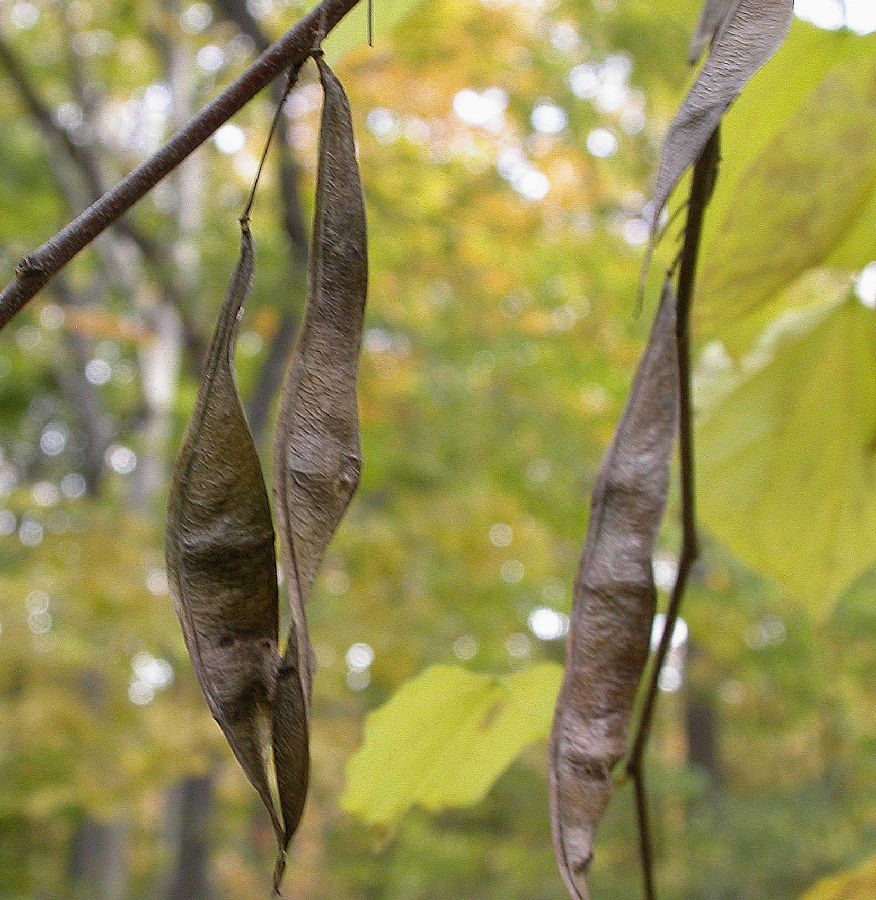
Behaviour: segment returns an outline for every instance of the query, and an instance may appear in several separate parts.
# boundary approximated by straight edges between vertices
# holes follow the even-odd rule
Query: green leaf
[[[871,900],[876,894],[876,855],[853,870],[823,879],[817,883],[805,893],[802,900]]]
[[[771,327],[781,327],[786,320],[795,318],[797,314],[834,309],[848,297],[850,280],[848,273],[832,269],[814,268],[809,270],[791,284],[753,312],[721,329],[720,340],[733,359],[739,359],[751,349],[753,343]]]
[[[368,0],[362,0],[329,35],[325,42],[326,59],[333,65],[353,49],[368,46]],[[375,46],[381,37],[387,35],[398,25],[420,4],[423,0],[373,0]]]
[[[779,326],[769,329],[755,354],[763,363],[753,367],[704,412],[697,426],[699,515],[703,524],[744,562],[777,581],[818,616],[826,614],[839,594],[876,559],[876,314],[851,298],[834,307],[789,315]]]
[[[876,256],[876,127],[876,40],[838,33],[816,32],[802,24],[795,29],[788,44],[727,117],[724,133],[722,169],[705,236],[703,267],[696,310],[699,325],[709,331],[733,321],[775,299],[788,285],[812,267],[831,264],[857,270]]]
[[[386,825],[396,821],[414,804],[431,811],[473,805],[482,800],[495,781],[527,745],[548,735],[563,669],[556,664],[541,664],[503,678],[473,673],[458,667],[434,666],[406,684],[382,707],[368,716],[363,745],[348,763],[346,790],[341,800],[343,808],[369,823]]]

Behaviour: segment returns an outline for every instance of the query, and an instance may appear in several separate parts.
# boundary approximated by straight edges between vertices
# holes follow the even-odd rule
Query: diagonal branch
[[[13,279],[0,294],[0,328],[4,327],[35,295],[49,280],[99,235],[122,216],[268,84],[292,65],[307,58],[313,49],[360,0],[325,0],[270,47],[227,88],[160,149],[36,251],[19,262]]]
[[[626,766],[626,772],[634,782],[641,854],[646,896],[651,900],[655,897],[650,829],[644,780],[643,759],[652,725],[659,685],[659,677],[669,649],[691,569],[698,555],[695,507],[694,459],[691,395],[689,323],[704,216],[714,188],[719,160],[719,132],[717,128],[706,145],[694,168],[683,245],[679,259],[676,327],[679,375],[679,436],[682,542],[677,574],[667,609],[664,628],[653,662],[642,711]]]
[[[48,107],[39,96],[25,71],[12,51],[0,35],[0,60],[18,93],[23,105],[42,134],[55,160],[53,167],[60,188],[73,212],[81,202],[95,202],[106,190],[98,155],[89,148],[73,141],[68,131],[59,125]],[[195,326],[179,291],[163,270],[166,254],[158,244],[126,216],[113,223],[112,231],[136,246],[160,282],[165,299],[177,308],[181,316],[187,347],[195,366],[199,371],[206,350],[203,338]],[[65,157],[79,173],[84,190],[74,190],[60,158]],[[71,79],[79,102],[85,108],[84,98],[78,72],[73,72]],[[110,268],[117,268],[117,261],[124,253],[105,254],[105,261]],[[75,62],[75,55],[70,51],[71,61]]]

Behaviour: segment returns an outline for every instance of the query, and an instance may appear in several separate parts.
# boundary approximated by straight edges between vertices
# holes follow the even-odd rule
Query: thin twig
[[[306,292],[306,277],[309,253],[309,237],[298,189],[298,169],[294,152],[286,128],[279,128],[275,137],[278,147],[277,156],[282,217],[282,223],[288,242],[291,260],[290,302],[282,304],[280,320],[271,340],[246,406],[246,414],[256,445],[260,444],[268,423],[271,404],[282,382],[286,360],[297,333]],[[257,51],[262,52],[270,45],[270,41],[244,0],[214,0],[214,4],[226,19],[232,22],[254,41]],[[283,88],[276,80],[272,89],[278,102]]]
[[[654,899],[653,864],[643,769],[643,758],[650,734],[659,686],[659,677],[669,649],[691,568],[698,555],[695,507],[694,459],[691,396],[689,322],[704,215],[714,187],[719,157],[719,133],[717,129],[707,144],[693,171],[687,221],[678,272],[676,331],[678,350],[679,390],[679,441],[682,541],[677,574],[666,613],[664,629],[653,660],[645,699],[626,766],[626,772],[634,781],[645,893],[648,900]]]
[[[54,275],[137,202],[275,78],[311,53],[315,36],[320,29],[326,35],[360,0],[324,0],[266,51],[224,91],[160,149],[41,247],[18,263],[13,279],[0,294],[0,328],[4,327]]]
[[[637,814],[639,841],[639,849],[642,866],[644,894],[650,900],[656,897],[653,869],[653,856],[651,835],[644,770],[639,768],[633,780]]]
[[[285,87],[279,100],[271,123],[266,141],[253,182],[246,206],[241,216],[241,220],[249,220],[262,172],[286,101],[297,80],[303,63],[298,62],[289,71]]]

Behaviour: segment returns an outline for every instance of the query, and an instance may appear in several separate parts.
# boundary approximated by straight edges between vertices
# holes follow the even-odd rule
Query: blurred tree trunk
[[[688,764],[706,774],[713,786],[720,787],[722,783],[722,771],[719,758],[717,718],[713,698],[702,696],[694,698],[688,696],[685,713],[688,749]]]
[[[105,822],[87,816],[77,828],[72,839],[69,864],[70,882],[86,896],[95,900],[124,900],[127,896],[127,859],[126,854],[127,830],[124,821]]]
[[[100,396],[94,385],[89,382],[84,373],[90,357],[90,342],[70,328],[64,331],[64,339],[69,352],[66,363],[59,360],[56,366],[56,377],[61,391],[67,399],[83,433],[84,443],[81,454],[81,467],[88,495],[95,498],[99,496],[104,467],[104,456],[111,439],[113,430]],[[81,304],[62,273],[55,280],[53,291],[61,307],[66,310]]]
[[[173,281],[178,295],[175,304],[166,295],[158,301],[154,311],[154,336],[149,346],[141,348],[140,361],[143,391],[147,414],[142,435],[142,457],[135,486],[134,501],[144,504],[155,498],[164,488],[166,474],[165,467],[168,445],[173,429],[173,403],[177,392],[185,334],[180,309],[190,307],[200,281],[200,260],[194,237],[202,227],[203,167],[202,155],[194,154],[179,167],[175,176],[176,202],[176,238],[173,249]],[[172,125],[176,130],[189,120],[195,105],[194,59],[185,44],[176,34],[159,32],[155,36],[159,52],[162,56],[171,94]],[[178,22],[179,5],[175,0],[165,0],[168,22]]]
[[[214,812],[213,776],[209,774],[204,776],[191,776],[184,779],[168,793],[166,836],[171,850],[172,866],[171,874],[163,897],[167,900],[208,900],[214,896],[211,886],[209,874],[211,851],[210,830]]]
[[[692,642],[688,648],[689,686],[685,693],[685,723],[688,753],[688,765],[706,775],[711,788],[720,788],[723,783],[723,773],[720,759],[718,718],[716,708],[716,698],[708,677],[699,677],[702,666],[698,665],[701,657],[701,650]]]
[[[124,819],[100,820],[85,813],[77,826],[71,839],[69,863],[69,875],[71,884],[82,891],[83,895],[94,900],[123,900],[127,895],[127,826]],[[87,672],[82,676],[81,688],[85,705],[94,716],[105,716],[107,704],[106,685],[103,676],[96,672]]]
[[[211,842],[209,838],[214,811],[213,775],[187,776],[169,790],[167,798],[167,838],[171,849],[172,869],[164,895],[167,900],[206,900],[214,896],[210,883]],[[176,239],[173,249],[173,279],[182,305],[191,310],[199,293],[202,273],[201,259],[196,239],[203,226],[203,203],[205,179],[204,154],[192,154],[178,169],[175,177],[176,199]],[[167,457],[167,446],[172,430],[172,403],[178,387],[180,357],[184,342],[183,328],[176,306],[165,300],[161,305],[161,315],[168,317],[163,344],[152,361],[152,378],[165,381],[166,392],[155,406],[147,436],[154,449],[153,459],[159,464]],[[168,84],[171,91],[174,129],[182,128],[194,112],[197,104],[194,60],[187,46],[175,34],[168,32],[160,36]],[[175,0],[165,0],[164,6],[174,22],[178,20],[181,5]],[[147,485],[153,492],[163,490],[166,473],[162,470],[152,473],[157,482]],[[167,361],[161,354],[172,356],[173,364],[166,368]]]

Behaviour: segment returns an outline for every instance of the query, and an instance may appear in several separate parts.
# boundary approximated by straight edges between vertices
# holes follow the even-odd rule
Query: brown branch
[[[86,202],[94,202],[104,194],[106,188],[97,154],[87,147],[73,141],[69,133],[57,123],[49,108],[38,95],[26,73],[9,47],[0,36],[0,59],[17,91],[25,108],[36,124],[48,144],[66,157],[79,171],[85,186]],[[113,230],[136,246],[160,282],[162,292],[168,301],[176,306],[182,319],[187,347],[198,372],[206,352],[205,342],[192,321],[182,297],[169,278],[162,277],[166,254],[157,243],[125,216],[112,224]],[[83,109],[87,109],[80,73],[71,65],[71,81],[76,97]],[[68,203],[75,213],[77,203],[57,166],[56,174],[62,193],[66,193]],[[75,62],[75,53],[70,50],[71,61]]]
[[[685,232],[678,270],[676,331],[678,350],[679,388],[679,440],[682,541],[677,573],[667,610],[663,632],[653,660],[645,699],[625,771],[634,781],[642,863],[646,896],[650,900],[655,897],[651,840],[643,768],[643,759],[652,726],[661,672],[669,649],[691,569],[698,555],[695,507],[694,457],[690,367],[690,309],[693,296],[704,215],[714,189],[719,158],[719,132],[717,128],[694,166]]]
[[[41,247],[19,262],[13,279],[0,294],[0,328],[4,327],[35,295],[49,280],[108,227],[113,224],[267,85],[292,65],[306,59],[319,39],[331,31],[360,0],[325,0],[258,58],[247,70],[160,149]]]

